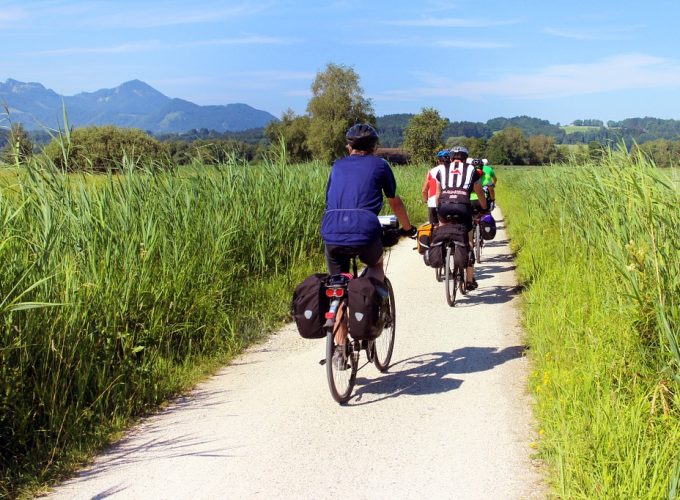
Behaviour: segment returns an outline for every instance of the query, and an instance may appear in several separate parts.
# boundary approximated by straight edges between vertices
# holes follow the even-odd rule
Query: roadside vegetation
[[[66,474],[135,418],[190,387],[196,380],[287,319],[291,292],[302,277],[323,268],[319,229],[329,168],[319,163],[289,164],[284,155],[256,166],[233,160],[210,167],[199,163],[170,171],[146,170],[131,157],[116,166],[121,175],[64,174],[44,157],[36,157],[21,170],[3,168],[0,177],[0,336],[0,496],[12,496]],[[425,216],[420,199],[421,170],[396,168],[400,191],[410,211]]]
[[[677,170],[659,169],[646,159],[608,150],[598,161],[532,169],[500,169],[498,197],[508,224],[523,289],[524,322],[533,369],[529,387],[535,397],[540,439],[537,445],[539,455],[550,467],[553,493],[560,498],[666,498],[680,495],[680,251],[680,200]]]

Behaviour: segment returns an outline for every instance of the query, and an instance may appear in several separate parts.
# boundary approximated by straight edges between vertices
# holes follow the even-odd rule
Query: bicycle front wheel
[[[374,363],[380,372],[386,372],[389,366],[393,352],[395,338],[396,324],[396,311],[394,293],[391,283],[386,276],[384,282],[389,294],[389,304],[382,333],[374,342],[375,355],[374,356]]]
[[[481,230],[479,223],[475,224],[474,238],[475,240],[474,244],[475,258],[477,263],[481,263],[481,249],[482,245]]]
[[[357,364],[351,348],[349,339],[346,339],[342,357],[339,360],[335,355],[337,345],[335,342],[335,336],[333,332],[333,328],[327,328],[326,339],[326,370],[328,383],[331,394],[334,400],[341,404],[347,402],[349,399],[356,380]]]
[[[447,302],[452,308],[455,304],[456,294],[458,286],[458,271],[455,266],[454,252],[451,245],[448,245],[446,250],[445,265],[445,285]]]

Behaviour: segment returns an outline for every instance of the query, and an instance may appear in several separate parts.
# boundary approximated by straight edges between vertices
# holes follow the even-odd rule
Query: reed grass
[[[508,222],[524,292],[523,315],[533,367],[530,385],[536,400],[535,412],[539,422],[539,455],[550,466],[553,492],[559,498],[669,498],[680,480],[680,307],[680,199],[675,171],[658,169],[648,161],[630,159],[625,152],[610,151],[600,164],[553,166],[535,169],[500,169],[498,198]]]
[[[138,416],[188,388],[201,377],[288,318],[291,289],[304,275],[324,269],[319,231],[329,167],[319,164],[287,165],[284,158],[253,166],[232,159],[213,168],[198,164],[168,172],[140,169],[136,161],[123,157],[119,175],[62,174],[38,157],[22,173],[6,171],[0,184],[0,432],[0,496],[14,496],[67,474]],[[407,205],[425,217],[419,202],[420,171],[397,169],[401,192]]]

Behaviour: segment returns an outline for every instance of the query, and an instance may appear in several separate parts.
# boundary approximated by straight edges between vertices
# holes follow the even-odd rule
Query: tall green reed
[[[669,182],[672,172],[660,170],[644,160],[631,160],[625,152],[611,151],[601,162],[582,165],[551,166],[539,169],[502,171],[498,192],[517,254],[519,275],[525,287],[524,321],[535,369],[531,379],[542,438],[539,445],[542,457],[552,466],[555,493],[562,498],[664,497],[672,481],[680,445],[680,406],[679,361],[676,345],[679,339],[680,259],[680,202],[677,186]]]
[[[12,496],[27,484],[46,481],[60,474],[91,449],[106,442],[110,432],[191,384],[201,366],[211,366],[237,351],[287,316],[292,286],[305,274],[323,269],[319,231],[329,167],[319,164],[287,165],[284,156],[253,166],[235,160],[210,168],[197,163],[189,167],[166,172],[125,156],[110,175],[63,174],[39,158],[26,167],[26,172],[0,190],[0,379],[0,493]],[[419,209],[419,173],[398,169],[400,192],[408,206]]]

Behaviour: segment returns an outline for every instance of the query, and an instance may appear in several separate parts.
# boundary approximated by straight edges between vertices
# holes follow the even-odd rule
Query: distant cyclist
[[[468,265],[465,280],[466,290],[474,290],[477,286],[474,277],[474,257],[470,245],[471,232],[473,228],[472,218],[473,212],[470,196],[473,191],[477,195],[482,210],[487,211],[486,201],[481,185],[481,176],[476,167],[471,164],[466,163],[469,153],[465,147],[457,146],[450,150],[451,163],[449,167],[439,167],[435,177],[438,181],[437,190],[438,203],[437,207],[439,220],[442,225],[451,224],[458,224],[462,226],[466,241],[462,241],[469,249]]]
[[[489,199],[490,203],[489,207],[492,211],[495,207],[495,187],[497,184],[497,178],[494,170],[489,164],[488,159],[484,158],[482,160],[483,167],[482,187],[489,191],[490,197]]]
[[[325,253],[329,274],[349,273],[351,257],[356,256],[367,265],[366,275],[384,282],[383,257],[383,247],[381,241],[382,229],[378,216],[383,204],[383,193],[402,226],[402,235],[415,236],[416,228],[411,225],[405,206],[396,193],[397,185],[391,168],[385,160],[374,155],[378,140],[376,129],[367,124],[355,124],[346,133],[348,156],[334,161],[326,189],[326,206],[321,227],[321,232],[325,245]],[[336,317],[336,345],[344,345],[347,335],[346,324],[339,313]]]
[[[437,210],[437,205],[436,190],[437,182],[434,177],[440,165],[448,167],[451,161],[449,151],[447,150],[442,150],[437,153],[437,158],[438,164],[433,168],[428,171],[422,187],[422,193],[424,201],[428,204],[428,214],[429,222],[434,226],[438,225]]]

